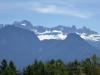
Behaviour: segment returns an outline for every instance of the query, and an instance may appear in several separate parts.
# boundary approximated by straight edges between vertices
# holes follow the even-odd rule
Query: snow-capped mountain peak
[[[87,40],[87,41],[90,40],[90,41],[100,41],[100,35],[97,32],[91,30],[89,28],[83,27],[83,28],[78,29],[75,26],[72,26],[73,27],[57,26],[57,27],[47,28],[42,26],[39,26],[39,27],[34,27],[33,31],[36,33],[39,39],[42,41],[42,40],[50,40],[50,39],[55,39],[55,40],[63,40],[68,37],[67,36],[69,33],[75,33],[77,34],[80,35],[81,38],[85,39],[85,40]],[[40,29],[42,28],[42,31]],[[41,28],[38,28],[41,27]]]
[[[74,24],[72,27],[69,27],[61,25],[56,26],[51,28],[42,26],[33,26],[29,21],[25,20],[21,21],[16,21],[11,25],[15,25],[14,26],[29,30],[35,32],[35,33],[37,36],[41,41],[44,40],[48,40],[52,39],[59,40],[63,40],[68,37],[66,36],[70,33],[75,33],[79,35],[80,35],[80,37],[86,40],[93,41],[100,41],[100,34],[98,34],[98,33],[94,31],[89,29],[90,28],[85,27],[85,26],[81,28],[77,28]],[[0,27],[1,28],[4,26],[1,24]]]

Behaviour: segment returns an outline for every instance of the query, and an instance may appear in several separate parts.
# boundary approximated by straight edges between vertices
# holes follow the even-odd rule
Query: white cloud
[[[83,4],[86,3],[90,3],[88,2],[92,3],[91,2],[90,0],[88,1],[84,0],[86,1],[72,0],[52,0],[54,1],[48,0],[33,0],[34,4],[33,2],[33,8],[30,9],[34,12],[36,12],[44,14],[59,14],[63,15],[76,17],[80,18],[85,19],[92,17],[96,14],[94,13],[96,12],[88,10],[89,7],[91,10],[90,6],[87,8],[83,8],[84,6],[85,5],[81,6],[82,2]],[[39,5],[34,5],[37,3]],[[93,1],[92,2],[93,4]]]
[[[53,1],[49,0],[23,0],[19,1],[21,0],[15,1],[11,0],[8,2],[6,2],[5,0],[3,1],[4,2],[0,1],[0,11],[6,11],[11,10],[9,11],[18,10],[23,10],[21,11],[25,10],[27,11],[31,10],[31,11],[40,13],[45,14],[59,14],[68,16],[72,16],[85,19],[88,18],[89,18],[95,15],[96,14],[95,11],[90,7],[92,6],[90,6],[86,8],[84,8],[85,4],[83,3],[96,3],[94,2],[98,1],[99,4],[100,1],[98,0],[92,1],[88,0],[89,1],[85,0],[84,1],[82,0],[51,0]],[[94,9],[98,10],[97,9],[94,5]],[[92,10],[87,10],[90,8]]]
[[[58,11],[56,7],[52,5],[51,6],[43,7],[38,7],[33,9],[33,11],[34,11],[46,14],[49,13],[56,13],[56,11]]]
[[[69,7],[62,7],[54,5],[47,5],[43,7],[42,6],[36,7],[35,6],[32,10],[35,12],[41,13],[44,14],[51,14],[49,13],[54,14],[60,14],[68,16],[72,16],[82,18],[87,18],[91,16],[92,14],[91,13],[87,13],[76,10],[68,8]]]

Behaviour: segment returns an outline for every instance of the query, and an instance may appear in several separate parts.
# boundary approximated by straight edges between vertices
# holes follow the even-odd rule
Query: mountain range
[[[81,60],[84,58],[92,56],[93,54],[97,54],[95,55],[100,56],[100,37],[98,33],[89,29],[89,28],[84,27],[79,29],[74,26],[70,27],[60,26],[49,28],[41,26],[33,26],[29,21],[25,20],[24,20],[20,22],[15,22],[12,24],[5,24],[7,25],[0,24],[0,60],[5,59],[9,60],[13,60],[19,67],[22,67],[30,63],[36,59],[40,60],[47,61],[51,59],[60,59],[64,61],[65,62],[76,59]],[[24,61],[24,65],[23,63]]]
[[[12,24],[6,24],[6,25],[0,24],[0,28],[1,28],[7,25],[13,25],[13,26],[25,29],[31,31],[32,31],[36,34],[39,39],[39,40],[43,41],[44,40],[54,40],[52,39],[57,40],[62,40],[66,39],[68,34],[71,33],[75,33],[79,35],[79,36],[85,40],[90,44],[95,47],[99,48],[100,50],[100,34],[95,31],[92,30],[84,26],[85,27],[79,28],[78,28],[74,25],[71,27],[60,25],[53,27],[49,28],[49,27],[40,26],[36,26],[32,25],[32,23],[26,20],[22,20],[24,21],[16,21]]]
[[[72,33],[78,33],[76,34],[80,35],[80,37],[86,40],[91,41],[100,41],[100,34],[99,34],[96,32],[84,26],[85,27],[79,28],[77,28],[74,24],[72,27],[62,26],[64,25],[59,25],[55,27],[50,27],[52,28],[41,26],[33,26],[29,21],[25,20],[19,22],[17,21],[16,21],[12,24],[6,24],[6,25],[0,24],[0,28],[1,28],[7,25],[13,25],[13,26],[21,28],[32,31],[35,33],[40,40],[51,40],[49,39],[63,40],[67,37],[67,34]]]

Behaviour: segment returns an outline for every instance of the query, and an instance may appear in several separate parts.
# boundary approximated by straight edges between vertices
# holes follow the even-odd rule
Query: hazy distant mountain
[[[29,21],[25,20],[21,21],[16,21],[12,24],[10,24],[15,26],[18,27],[32,31],[34,31],[37,36],[40,40],[48,40],[53,39],[58,40],[62,40],[66,39],[67,35],[67,34],[72,33],[76,33],[80,35],[80,37],[86,40],[95,41],[100,41],[100,35],[96,32],[92,30],[91,30],[88,28],[84,26],[83,28],[78,28],[74,25],[71,27],[69,27],[61,25],[54,27],[50,28],[42,26],[33,26]],[[0,27],[3,27],[1,23]]]
[[[39,26],[34,26],[31,24],[32,23],[26,20],[22,20],[24,21],[16,21],[12,24],[10,24],[16,27],[18,27],[31,31],[33,31],[41,41],[46,40],[54,40],[52,39],[57,40],[62,40],[66,39],[68,34],[71,33],[78,33],[76,34],[80,35],[80,37],[84,39],[94,46],[97,47],[99,47],[100,49],[100,34],[99,34],[96,32],[84,26],[85,27],[79,28],[78,28],[74,25],[71,27],[69,27],[61,25],[55,27],[47,28],[49,27]],[[2,28],[6,26],[6,25],[10,25],[9,24],[3,25],[4,24],[0,24],[0,28]]]
[[[71,27],[69,27],[61,25],[54,27],[50,28],[42,26],[34,26],[31,24],[32,23],[26,20],[22,20],[24,21],[16,21],[12,24],[10,24],[16,27],[18,27],[31,31],[33,31],[41,41],[46,40],[62,40],[66,39],[68,34],[71,33],[78,33],[76,34],[80,35],[80,37],[84,39],[94,46],[98,48],[100,48],[100,34],[99,34],[96,32],[86,27],[78,28],[74,25]],[[4,24],[0,24],[0,28],[5,27],[6,25],[10,25],[9,24],[3,25]]]
[[[16,23],[12,25],[8,25],[4,26],[4,24],[0,29],[0,59],[7,59],[15,61],[15,63],[19,66],[23,66],[27,64],[32,63],[32,61],[36,59],[40,59],[46,61],[53,58],[54,59],[61,59],[65,61],[67,61],[75,59],[81,59],[86,57],[90,57],[91,55],[96,54],[99,56],[100,56],[100,51],[97,46],[94,42],[99,42],[99,39],[100,35],[95,32],[85,28],[82,29],[77,29],[75,26],[71,27],[66,27],[60,26],[51,28],[47,28],[42,26],[31,26],[33,25],[29,22],[27,21],[23,21],[17,24],[18,23]],[[46,38],[50,40],[46,40],[42,39],[42,42],[41,39],[42,38]],[[73,32],[75,31],[79,31],[77,30],[81,30],[81,32]],[[62,39],[58,39],[59,36]],[[88,30],[86,32],[84,29]],[[49,35],[48,36],[48,37],[45,36]],[[64,29],[65,27],[65,31]],[[24,61],[24,65],[23,63]],[[74,30],[71,30],[72,29]],[[83,30],[83,33],[82,31]],[[65,37],[67,38],[64,38]],[[56,39],[53,39],[54,38]],[[88,39],[90,40],[87,40]]]
[[[40,47],[40,42],[36,35],[32,32],[27,30],[24,30],[24,29],[13,26],[7,26],[1,29],[0,30],[0,59],[7,59],[15,61],[19,66],[21,63],[21,66],[25,65],[27,63],[29,63],[33,61],[33,59],[37,58],[35,57]],[[24,62],[24,65],[23,63]]]
[[[33,30],[36,34],[40,40],[50,40],[51,39],[62,40],[66,39],[67,35],[67,34],[72,33],[76,33],[80,35],[80,37],[86,40],[96,41],[100,41],[100,35],[96,32],[89,29],[85,27],[78,29],[74,26],[72,27],[59,26],[50,28],[48,28],[41,26],[35,26],[34,25]]]
[[[12,25],[16,26],[17,27],[24,28],[22,29],[32,30],[33,29],[33,25],[28,21],[26,20],[25,20],[18,22],[19,21],[15,21]]]
[[[39,26],[33,26],[29,21],[25,20],[19,22],[17,21],[15,22],[11,25],[15,25],[14,26],[26,29],[30,30],[35,32],[35,33],[38,37],[40,40],[48,40],[52,39],[59,40],[64,40],[67,36],[67,34],[72,33],[76,33],[80,35],[80,37],[86,40],[95,41],[100,41],[100,35],[96,32],[92,30],[91,30],[88,28],[84,26],[85,27],[79,28],[78,28],[74,25],[71,27],[69,27],[61,25],[55,27],[47,28],[49,27]]]
[[[88,43],[94,47],[95,47],[99,49],[100,49],[100,41],[87,41]]]
[[[52,40],[50,41],[51,40],[44,41],[43,44],[45,41],[45,44],[46,45],[42,44],[45,46],[47,47],[41,52],[41,59],[46,59],[44,60],[51,59],[61,59],[65,61],[77,59],[82,59],[90,56],[94,54],[95,54],[99,55],[100,51],[100,50],[97,49],[93,47],[88,43],[84,40],[78,35],[74,33],[71,33],[67,35],[69,36],[64,40],[60,41],[54,40],[56,41]]]

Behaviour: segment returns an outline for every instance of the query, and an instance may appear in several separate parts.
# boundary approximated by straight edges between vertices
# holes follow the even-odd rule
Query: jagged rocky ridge
[[[97,32],[93,31],[86,27],[81,28],[77,28],[77,27],[73,25],[72,27],[69,27],[61,25],[55,27],[47,28],[49,27],[39,26],[33,26],[29,21],[25,20],[18,22],[16,21],[12,24],[10,25],[14,25],[14,26],[29,30],[34,31],[37,36],[40,40],[48,40],[53,39],[58,40],[62,40],[66,39],[67,35],[67,34],[72,33],[76,33],[80,35],[80,37],[88,41],[100,41],[100,36]],[[2,25],[1,23],[0,28],[3,27],[3,23]]]

